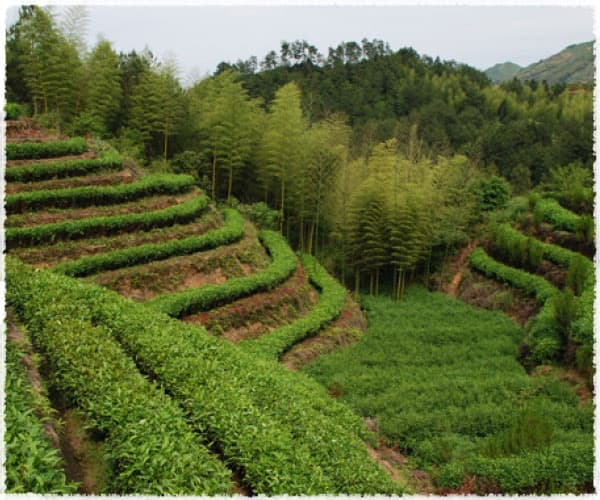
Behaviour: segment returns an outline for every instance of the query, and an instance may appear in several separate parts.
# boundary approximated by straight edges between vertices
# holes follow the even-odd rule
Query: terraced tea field
[[[345,290],[312,259],[298,257],[278,233],[257,228],[234,209],[215,207],[187,175],[147,175],[134,165],[125,166],[118,155],[77,138],[24,143],[13,130],[7,149],[6,258],[8,324],[28,346],[29,356],[9,337],[11,382],[9,400],[32,409],[27,422],[16,412],[7,413],[8,491],[163,494],[371,494],[403,491],[369,455],[368,446],[374,440],[360,419],[345,406],[332,400],[318,383],[277,363],[281,357],[308,337],[319,345],[319,333],[337,320],[357,313]],[[333,336],[329,328],[322,349],[334,349],[337,338],[354,338],[359,321],[341,321]],[[19,453],[25,429],[29,430],[36,452],[23,468]],[[32,402],[33,381],[49,391]],[[35,375],[24,367],[32,355],[36,361]],[[61,428],[55,424],[57,415],[67,423]]]

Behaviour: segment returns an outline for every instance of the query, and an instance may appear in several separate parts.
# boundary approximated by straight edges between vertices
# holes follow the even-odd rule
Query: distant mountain
[[[485,70],[484,73],[494,82],[498,82],[511,79],[523,68],[517,64],[508,61],[506,62],[497,64],[492,67]]]
[[[534,79],[538,81],[546,80],[549,84],[560,83],[585,83],[594,81],[594,64],[593,41],[571,45],[560,52],[556,54],[531,65],[518,72],[516,76],[521,80],[530,80]]]

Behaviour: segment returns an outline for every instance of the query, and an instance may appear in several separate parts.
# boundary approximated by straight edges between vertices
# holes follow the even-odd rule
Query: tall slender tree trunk
[[[164,160],[167,161],[168,143],[168,130],[165,130],[164,135]]]
[[[310,229],[308,239],[308,246],[307,251],[311,256],[313,253],[313,242],[315,225],[314,221],[312,221],[310,227]]]
[[[213,201],[216,201],[216,172],[217,154],[217,150],[215,146],[213,150],[212,172],[212,188],[211,186],[212,197]]]
[[[232,183],[233,172],[233,168],[231,167],[229,167],[229,175],[228,186],[227,203],[230,204],[231,204]]]
[[[280,232],[283,232],[284,217],[284,213],[285,187],[285,181],[282,177],[281,190],[281,195],[280,216]]]

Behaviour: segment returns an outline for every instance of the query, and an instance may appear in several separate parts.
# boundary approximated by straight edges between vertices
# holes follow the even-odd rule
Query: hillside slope
[[[517,64],[508,61],[503,63],[499,63],[485,70],[484,73],[494,82],[500,82],[505,80],[509,80],[516,76],[518,72],[524,69],[524,68]]]
[[[549,84],[562,83],[585,83],[592,82],[594,78],[594,62],[593,41],[571,45],[560,52],[552,56],[530,65],[524,68],[515,75],[519,80],[535,80],[539,81],[546,80]]]

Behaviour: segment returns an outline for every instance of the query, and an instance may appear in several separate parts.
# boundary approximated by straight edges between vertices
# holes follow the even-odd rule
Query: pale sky
[[[500,62],[511,61],[524,66],[556,53],[571,44],[592,40],[594,36],[593,10],[590,4],[579,6],[502,6],[498,4],[489,6],[463,5],[429,6],[425,5],[365,6],[200,6],[120,6],[104,5],[88,6],[90,21],[88,37],[91,47],[100,33],[111,42],[117,51],[142,50],[146,44],[159,59],[174,54],[180,67],[180,75],[184,80],[191,72],[199,76],[213,72],[220,61],[234,62],[255,55],[260,61],[269,50],[279,51],[280,41],[305,39],[326,56],[328,47],[346,41],[377,38],[388,42],[393,50],[411,46],[420,54],[466,63],[482,70]],[[7,11],[7,23],[16,18],[14,6]]]

